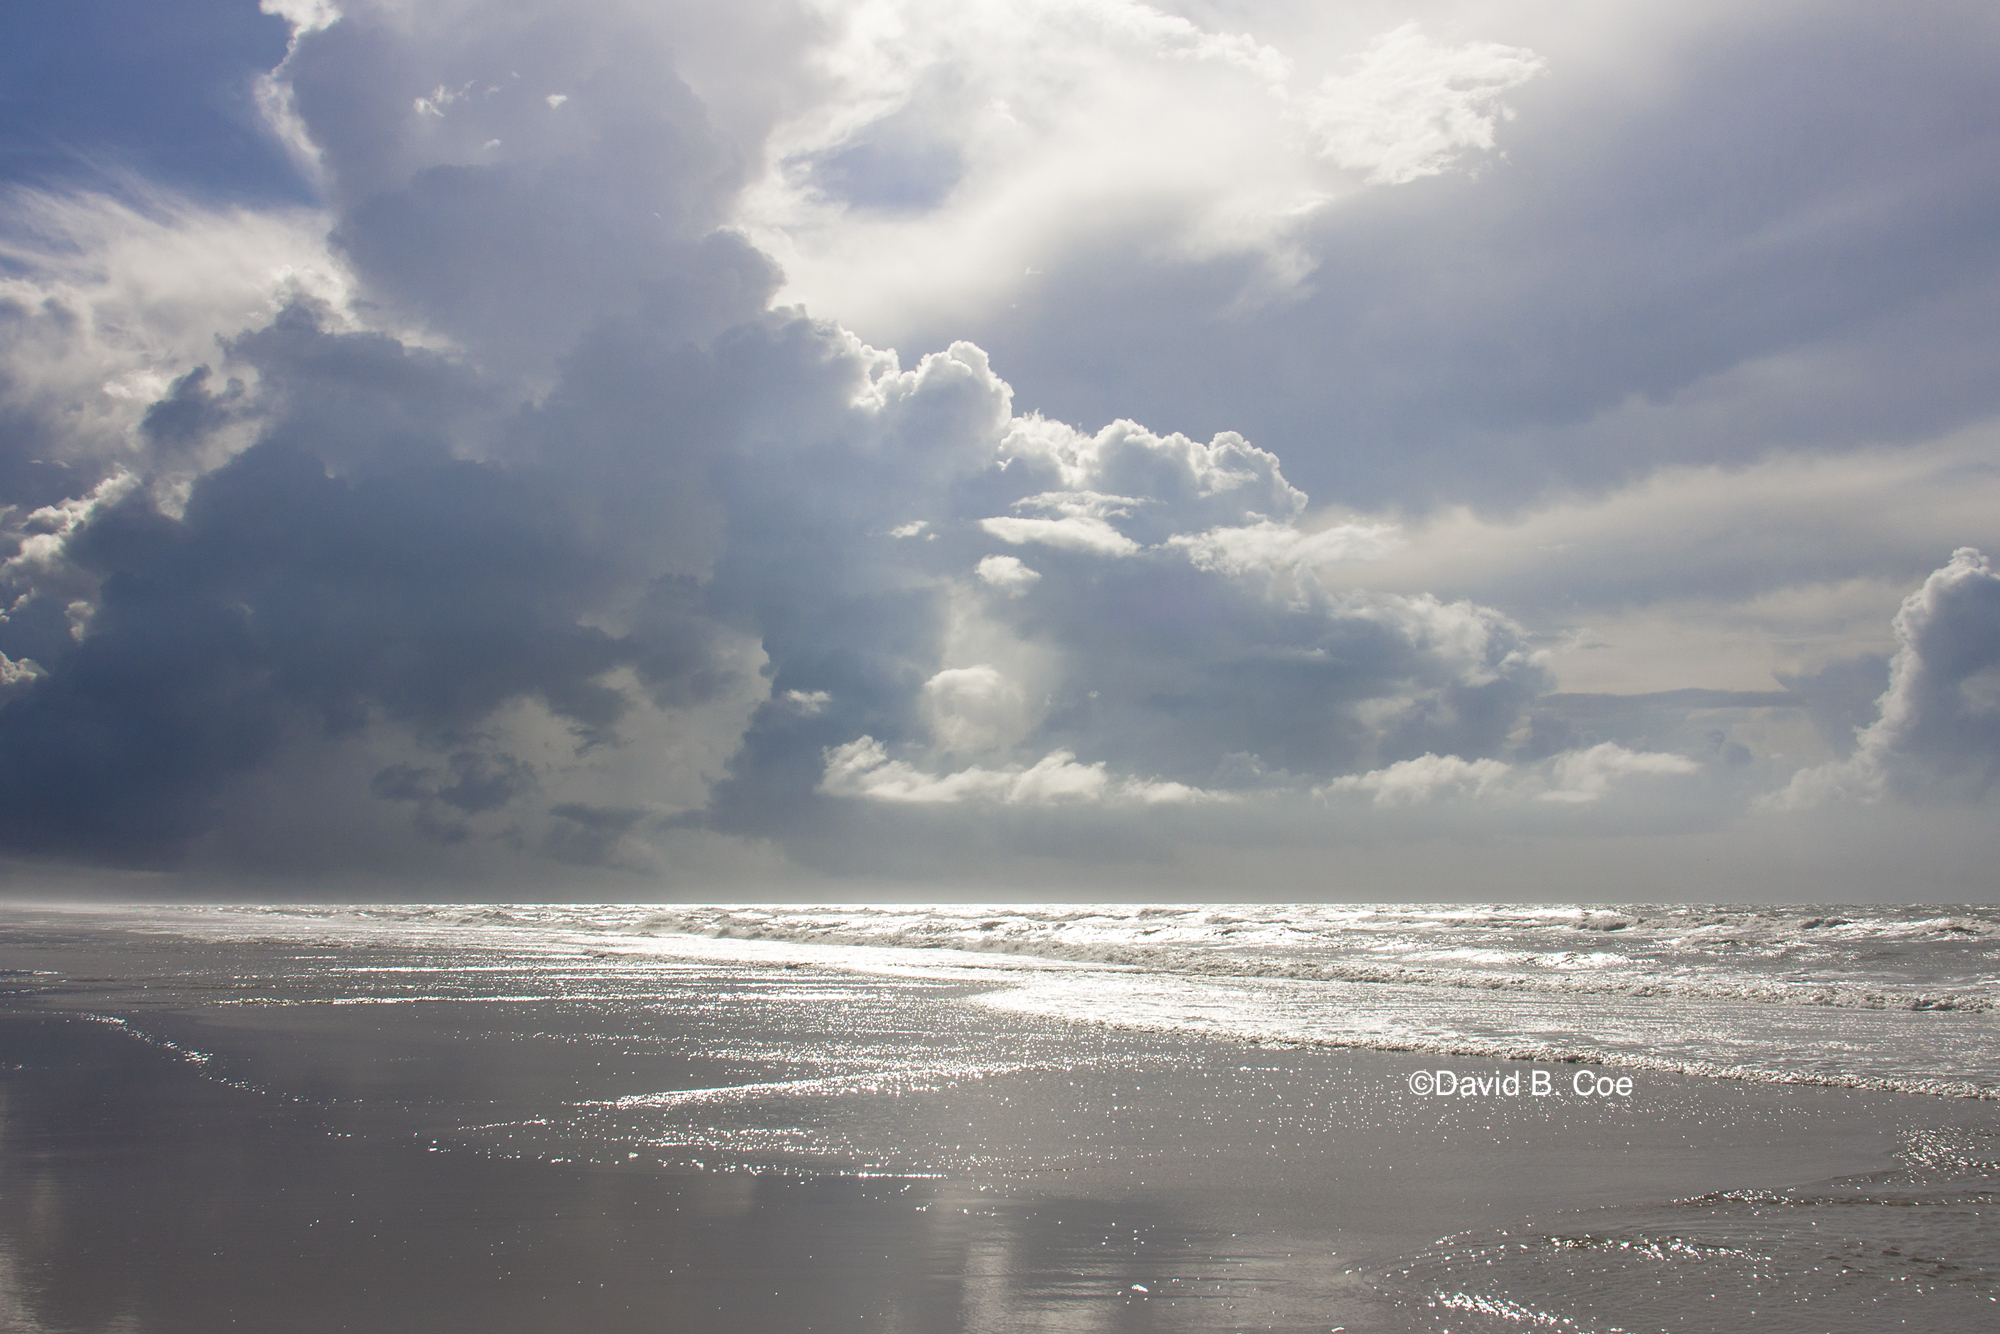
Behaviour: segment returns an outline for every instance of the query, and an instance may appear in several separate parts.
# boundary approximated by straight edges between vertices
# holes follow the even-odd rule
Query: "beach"
[[[2000,1334],[2000,4],[1333,4],[1294,0],[73,0],[7,7],[0,143],[0,1334]]]
[[[1636,1060],[1510,1059],[1469,1050],[1392,1050],[1246,1035],[1234,1023],[1134,1022],[1139,966],[1007,953],[990,960],[811,941],[583,931],[406,913],[11,909],[1,919],[0,1318],[21,1331],[250,1329],[1207,1330],[1743,1329],[1964,1329],[1989,1319],[2000,1294],[2000,1229],[1992,1217],[2000,1102],[1883,1087],[1690,1073]],[[1985,1013],[1969,1006],[1940,1044],[1951,1069],[1907,1071],[1910,1080],[1976,1073]],[[1108,1023],[1020,1002],[1042,975],[1070,995],[1097,976]],[[1409,1002],[1388,984],[1375,985],[1384,1011]]]

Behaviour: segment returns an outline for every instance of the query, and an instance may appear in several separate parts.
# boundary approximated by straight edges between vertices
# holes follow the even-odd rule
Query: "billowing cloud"
[[[1251,33],[1213,26],[1133,0],[885,0],[865,5],[813,3],[826,37],[813,53],[811,96],[771,130],[767,171],[745,192],[739,221],[786,266],[789,296],[840,311],[871,334],[922,309],[965,314],[1005,307],[1086,246],[1105,243],[1196,264],[1222,257],[1247,260],[1256,275],[1241,286],[1259,298],[1291,288],[1310,268],[1298,240],[1313,218],[1368,184],[1407,183],[1486,156],[1508,111],[1505,95],[1541,72],[1535,53],[1496,42],[1444,42],[1412,24],[1370,34],[1316,79],[1304,78],[1291,55]]]
[[[1893,623],[1899,647],[1889,663],[1889,685],[1878,701],[1878,718],[1858,733],[1854,754],[1839,762],[1803,770],[1769,800],[1778,808],[1798,808],[1837,798],[1873,799],[1888,793],[1918,797],[1943,793],[1983,797],[2000,777],[2000,579],[1982,552],[1962,547],[1905,600]]]
[[[785,27],[805,22],[798,14],[774,18],[748,6],[720,21],[687,7],[602,3],[583,13],[542,0],[500,6],[469,0],[411,7],[396,0],[347,0],[337,6],[286,5],[296,35],[263,100],[331,210],[331,240],[369,294],[374,320],[450,342],[485,369],[529,377],[538,389],[588,328],[607,319],[638,319],[671,338],[711,335],[761,311],[777,279],[776,267],[723,224],[753,164],[739,136],[761,131],[738,120],[739,104],[704,103],[686,81],[716,69],[704,54],[741,62],[748,31],[763,30],[766,62],[783,49]]]
[[[815,825],[806,813],[830,795],[922,804],[1068,790],[1133,795],[1137,783],[1206,791],[1249,766],[1313,779],[1443,746],[1471,756],[1499,753],[1547,677],[1520,627],[1489,609],[1425,597],[1328,592],[1312,575],[1313,554],[1371,554],[1389,539],[1380,525],[1326,539],[1298,528],[1308,497],[1286,481],[1276,456],[1230,434],[1205,445],[1122,421],[1093,434],[1012,409],[1012,392],[977,348],[961,344],[910,369],[857,346],[847,352],[868,388],[853,395],[845,425],[821,424],[812,478],[791,486],[765,470],[731,499],[735,537],[719,558],[710,597],[717,605],[754,607],[777,693],[820,692],[831,702],[810,717],[776,706],[758,715],[707,818],[713,827],[783,839]],[[897,539],[889,514],[929,514],[921,544]],[[833,512],[849,515],[846,537],[828,527]],[[1011,551],[1035,550],[1034,569]]]

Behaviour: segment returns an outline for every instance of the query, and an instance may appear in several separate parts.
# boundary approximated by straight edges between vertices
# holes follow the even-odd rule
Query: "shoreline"
[[[1200,1031],[1228,1040],[1612,1066],[1709,1078],[2000,1099],[2000,1020],[1986,1002],[1995,985],[1988,930],[1935,907],[1831,911],[1825,905],[1785,910],[1682,909],[1673,929],[1648,941],[1626,941],[1654,918],[1620,916],[1616,932],[1597,921],[1598,910],[1494,905],[1443,912],[1412,905],[1315,909],[1339,929],[1304,951],[1294,928],[1270,912],[1247,927],[1247,905],[1107,908],[1103,905],[1012,905],[1013,918],[987,917],[988,905],[848,907],[408,904],[353,907],[133,908],[126,915],[155,929],[242,943],[269,934],[299,941],[429,941],[439,949],[492,948],[497,955],[577,952],[642,968],[679,962],[824,966],[855,974],[978,980],[994,991],[981,1004],[1049,1018],[1169,1034]],[[1370,964],[1356,981],[1357,955],[1387,943],[1403,950],[1435,930],[1444,934],[1423,949],[1469,958],[1468,967],[1444,970]],[[1100,935],[1109,930],[1150,936],[1162,921],[1206,944],[988,938],[989,929]],[[1503,964],[1530,946],[1553,963],[1524,987],[1490,966],[1499,947]],[[1829,1005],[1817,998],[1828,990],[1898,1003]],[[1693,953],[1677,932],[1724,932]],[[1355,915],[1388,921],[1358,928],[1358,944],[1345,936]],[[1265,942],[1245,945],[1237,933],[1249,930]],[[1947,991],[1964,1004],[1929,1004]],[[1590,929],[1561,925],[1580,912]],[[1595,949],[1579,964],[1569,948]]]

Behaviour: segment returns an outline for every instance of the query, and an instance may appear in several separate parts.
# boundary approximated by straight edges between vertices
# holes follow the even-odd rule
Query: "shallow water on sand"
[[[470,947],[622,954],[703,962],[792,963],[882,975],[921,975],[983,982],[987,1004],[1064,1020],[1262,1040],[1521,1059],[1586,1060],[1630,1068],[1784,1082],[2000,1097],[2000,910],[1977,907],[1632,907],[1228,905],[912,905],[852,906],[449,905],[139,909],[162,930],[219,939],[432,940],[445,952]]]
[[[1640,1064],[1597,1065],[1244,1040],[1245,998],[1165,992],[1162,1023],[1134,1016],[1135,1000],[1184,976],[1031,956],[988,960],[896,947],[653,936],[394,916],[144,912],[11,914],[0,920],[0,966],[12,970],[0,1143],[0,1308],[20,1329],[216,1329],[170,1310],[224,1310],[270,1328],[618,1328],[1187,1329],[1663,1329],[1978,1328],[1997,1308],[1993,1101],[1695,1076]],[[1315,987],[1367,984],[1287,977],[1253,979],[1273,1030],[1368,1013]],[[312,1320],[269,1323],[300,1283],[317,1293]],[[1539,1022],[1569,1043],[1608,1039],[1561,1025],[1584,1010],[1542,1012]],[[1633,1079],[1629,1094],[1579,1095],[1577,1074]],[[460,1315],[439,1316],[423,1275],[459,1290]],[[1489,1092],[1436,1097],[1440,1068]],[[1092,975],[1120,1014],[1089,1013]],[[348,1223],[322,1234],[346,1190]],[[1385,1004],[1420,1012],[1403,986]]]

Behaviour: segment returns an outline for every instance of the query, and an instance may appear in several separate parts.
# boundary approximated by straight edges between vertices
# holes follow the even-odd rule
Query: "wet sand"
[[[1905,1171],[1923,1135],[1991,1143],[1992,1103],[1642,1075],[1625,1097],[1417,1096],[1412,1073],[1547,1075],[1568,1090],[1580,1068],[1358,1051],[1274,1048],[1054,1024],[960,1004],[964,984],[899,984],[797,971],[706,969],[629,996],[595,980],[564,998],[504,998],[465,975],[458,999],[365,1004],[309,987],[286,999],[273,986],[304,968],[296,946],[203,944],[47,923],[11,927],[0,940],[10,994],[0,1005],[0,1328],[39,1330],[1312,1330],[1517,1328],[1541,1307],[1470,1284],[1454,1253],[1536,1238],[1535,1264],[1576,1252],[1566,1237],[1690,1232],[1669,1202],[1726,1191],[1743,1200],[1831,1179]],[[1990,1309],[1989,1228],[1966,1243],[1962,1273],[1917,1292],[1902,1270],[1840,1279],[1798,1328],[1871,1329],[1884,1311],[1941,1331]],[[940,1070],[969,1053],[1007,1058],[962,1077],[800,1095],[870,1041],[923,1054]],[[1735,1329],[1763,1297],[1754,1290],[1706,1309],[1677,1304],[1655,1327]],[[1602,1266],[1535,1278],[1546,1289],[1639,1281]],[[1822,1222],[1794,1208],[1791,1220],[1728,1220],[1753,1241]],[[365,963],[378,974],[438,965],[376,949]],[[1980,1232],[1985,1177],[1956,1208]],[[1762,1279],[1775,1294],[1796,1282],[1775,1259]],[[1650,1281],[1711,1276],[1668,1263]]]

